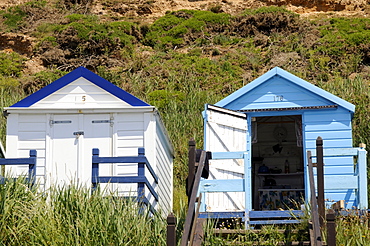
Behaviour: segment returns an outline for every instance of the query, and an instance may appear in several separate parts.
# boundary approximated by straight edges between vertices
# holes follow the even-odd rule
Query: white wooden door
[[[100,148],[100,156],[111,156],[112,146],[112,131],[110,114],[78,114],[61,114],[59,115],[55,114],[50,122],[50,133],[51,163],[47,163],[50,165],[48,173],[51,184],[67,185],[70,184],[81,184],[90,187],[91,183],[92,153],[93,148]],[[100,167],[100,175],[106,176],[111,175],[111,165],[105,164]]]
[[[92,148],[98,148],[100,152],[100,157],[108,157],[112,156],[112,129],[113,123],[111,118],[109,114],[84,114],[84,137],[83,135],[84,142],[84,153],[83,151],[84,158],[83,162],[84,164],[82,167],[84,176],[84,180],[88,180],[85,182],[91,182],[92,164]],[[99,164],[99,176],[112,176],[113,172],[113,164]],[[101,184],[100,186],[102,190],[106,189],[108,185],[106,184]],[[113,190],[113,185],[111,184],[108,186]]]
[[[211,105],[207,105],[205,120],[205,150],[215,152],[227,152],[246,151],[247,131],[247,120],[245,114],[221,108]],[[242,192],[225,192],[221,193],[208,193],[205,200],[207,207],[207,211],[243,211],[245,208],[245,194]],[[244,178],[244,159],[229,159],[227,160],[210,160],[210,174],[209,179],[240,179]]]
[[[74,136],[73,133],[79,130],[79,115],[54,115],[53,120],[50,120],[51,138],[50,144],[51,150],[51,162],[47,163],[48,176],[47,179],[50,180],[50,184],[55,184],[66,185],[77,182],[80,173],[78,169],[78,153],[79,143],[80,139]]]

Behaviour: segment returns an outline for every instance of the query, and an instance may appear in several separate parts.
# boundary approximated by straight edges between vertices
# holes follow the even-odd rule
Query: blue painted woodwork
[[[337,105],[342,107],[353,113],[356,107],[352,104],[322,89],[311,84],[280,68],[276,67],[266,73],[260,77],[228,96],[215,104],[217,106],[235,110],[269,108],[275,108],[277,105],[279,108],[290,107],[319,106],[330,105]],[[283,100],[279,102],[275,96],[280,96],[283,95]]]
[[[325,197],[330,200],[328,202],[340,200],[344,200],[346,204],[351,204],[356,207],[361,209],[367,208],[368,201],[367,186],[367,173],[366,154],[366,150],[362,148],[338,148],[336,149],[324,149],[325,177]],[[352,157],[357,157],[357,162],[349,175],[343,175],[338,168],[335,173],[329,173],[329,175],[327,171],[326,160],[330,157],[337,157],[339,156]],[[312,150],[311,154],[314,158],[316,155],[316,150]],[[352,160],[353,162],[353,158],[349,158]]]
[[[34,185],[36,180],[36,169],[37,151],[35,150],[30,150],[29,155],[31,157],[27,158],[0,158],[0,165],[29,165],[28,176],[28,182],[32,185]]]
[[[150,203],[148,199],[145,195],[145,187],[147,187],[150,192],[150,194],[154,197],[156,202],[158,202],[158,194],[150,183],[145,175],[145,169],[147,168],[152,176],[156,184],[158,184],[158,178],[150,164],[145,156],[145,152],[144,148],[138,148],[138,156],[112,157],[99,157],[99,149],[94,148],[92,151],[92,186],[94,191],[99,183],[137,183],[137,198],[139,202],[149,205],[151,211],[154,212],[154,206]],[[138,163],[138,176],[127,176],[123,177],[113,176],[99,176],[99,164],[104,164],[107,163]]]
[[[249,218],[248,226],[255,225],[264,225],[268,224],[272,225],[281,224],[294,224],[302,222],[298,218],[303,216],[304,212],[300,210],[291,210],[287,211],[249,211]],[[198,217],[208,219],[219,219],[236,218],[240,218],[245,219],[245,212],[210,212],[212,213],[201,212]]]
[[[251,219],[272,218],[286,218],[294,216],[300,217],[304,215],[304,212],[300,210],[288,210],[290,211],[282,210],[278,210],[274,211],[250,211],[249,215]],[[206,213],[203,212],[199,213],[199,218],[243,218],[244,216],[244,212],[222,212]]]
[[[245,192],[245,212],[235,211],[233,215],[245,216],[246,220],[252,218],[252,213],[257,212],[252,210],[252,185],[251,181],[252,157],[252,119],[266,117],[287,117],[295,116],[302,121],[302,165],[304,173],[305,201],[310,200],[307,165],[307,151],[311,151],[315,162],[316,139],[320,136],[323,140],[324,154],[325,196],[328,205],[339,200],[345,200],[346,208],[357,208],[364,209],[368,208],[367,195],[367,178],[366,150],[359,148],[353,148],[352,129],[352,121],[355,109],[354,105],[293,75],[288,72],[276,67],[215,104],[214,106],[224,109],[247,114],[248,128],[246,136],[246,148],[237,155],[236,152],[223,152],[215,153],[210,149],[206,149],[210,142],[205,130],[204,137],[204,147],[206,151],[212,151],[213,159],[244,159],[244,176],[240,179],[226,179],[202,180],[199,190],[200,193],[227,192]],[[229,211],[207,213],[207,204],[201,204],[201,216],[215,216],[221,218],[231,215]],[[210,123],[207,114],[208,105],[203,113],[205,129],[208,124],[215,123],[215,119]],[[252,224],[252,221],[246,221],[247,224]],[[354,157],[358,159],[354,165]],[[203,194],[202,203],[205,199]],[[271,211],[260,211],[267,213]]]
[[[150,105],[130,94],[94,73],[83,67],[80,67],[62,77],[50,84],[13,105],[10,107],[30,107],[30,106],[46,97],[65,86],[79,78],[82,77],[88,80],[92,83],[96,85],[110,93],[126,102],[132,106],[150,106]]]

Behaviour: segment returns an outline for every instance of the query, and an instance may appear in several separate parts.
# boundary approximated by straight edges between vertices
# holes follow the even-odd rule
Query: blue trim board
[[[286,218],[292,218],[304,216],[304,212],[301,210],[272,210],[268,211],[249,211],[249,218],[254,219],[262,219],[273,218],[277,219]],[[244,218],[245,216],[245,212],[243,211],[236,211],[232,212],[203,212],[199,213],[198,217],[201,218],[219,218],[217,219],[224,218]]]
[[[94,73],[84,67],[80,67],[60,78],[36,92],[32,94],[15,104],[9,107],[29,107],[37,102],[41,100],[74,81],[79,78],[82,77],[88,80],[92,83],[108,92],[124,101],[132,106],[150,106],[150,105],[141,100],[120,88]]]
[[[296,76],[278,67],[275,67],[269,71],[253,81],[248,84],[215,104],[216,106],[223,107],[227,108],[227,105],[236,100],[245,94],[248,93],[257,87],[276,76],[279,76],[307,90],[348,110],[353,113],[355,110],[355,105],[352,104],[324,90]]]
[[[244,179],[229,179],[219,180],[221,179],[215,180],[207,180],[205,179],[200,181],[199,190],[200,193],[209,192],[243,192],[245,191],[244,186]]]

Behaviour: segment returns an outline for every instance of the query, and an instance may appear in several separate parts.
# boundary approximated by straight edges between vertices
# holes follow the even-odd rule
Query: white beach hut
[[[37,149],[36,178],[45,190],[54,184],[66,184],[75,183],[90,186],[92,171],[92,148],[99,148],[101,157],[137,156],[139,148],[145,147],[145,155],[158,178],[158,185],[153,181],[153,177],[149,177],[150,171],[146,173],[158,196],[158,204],[160,209],[165,213],[172,210],[173,182],[173,150],[160,117],[155,107],[144,102],[83,67],[80,67],[6,109],[5,114],[7,118],[7,137],[6,144],[7,158],[13,158],[28,157],[30,149]],[[130,164],[109,164],[101,165],[100,175],[121,177],[138,175],[137,163]],[[110,188],[116,189],[120,195],[134,194],[137,190],[137,184],[111,184]],[[10,170],[17,175],[28,173],[27,165],[19,165]]]

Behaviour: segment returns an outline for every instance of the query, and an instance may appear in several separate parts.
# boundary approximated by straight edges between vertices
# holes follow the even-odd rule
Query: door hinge
[[[73,122],[70,120],[61,120],[57,121],[51,120],[49,122],[50,125],[57,124],[68,124]]]
[[[112,125],[113,127],[114,121],[113,122],[114,118],[112,117],[111,116],[110,120],[92,120],[93,125],[94,124],[101,123],[109,123],[111,127]]]

